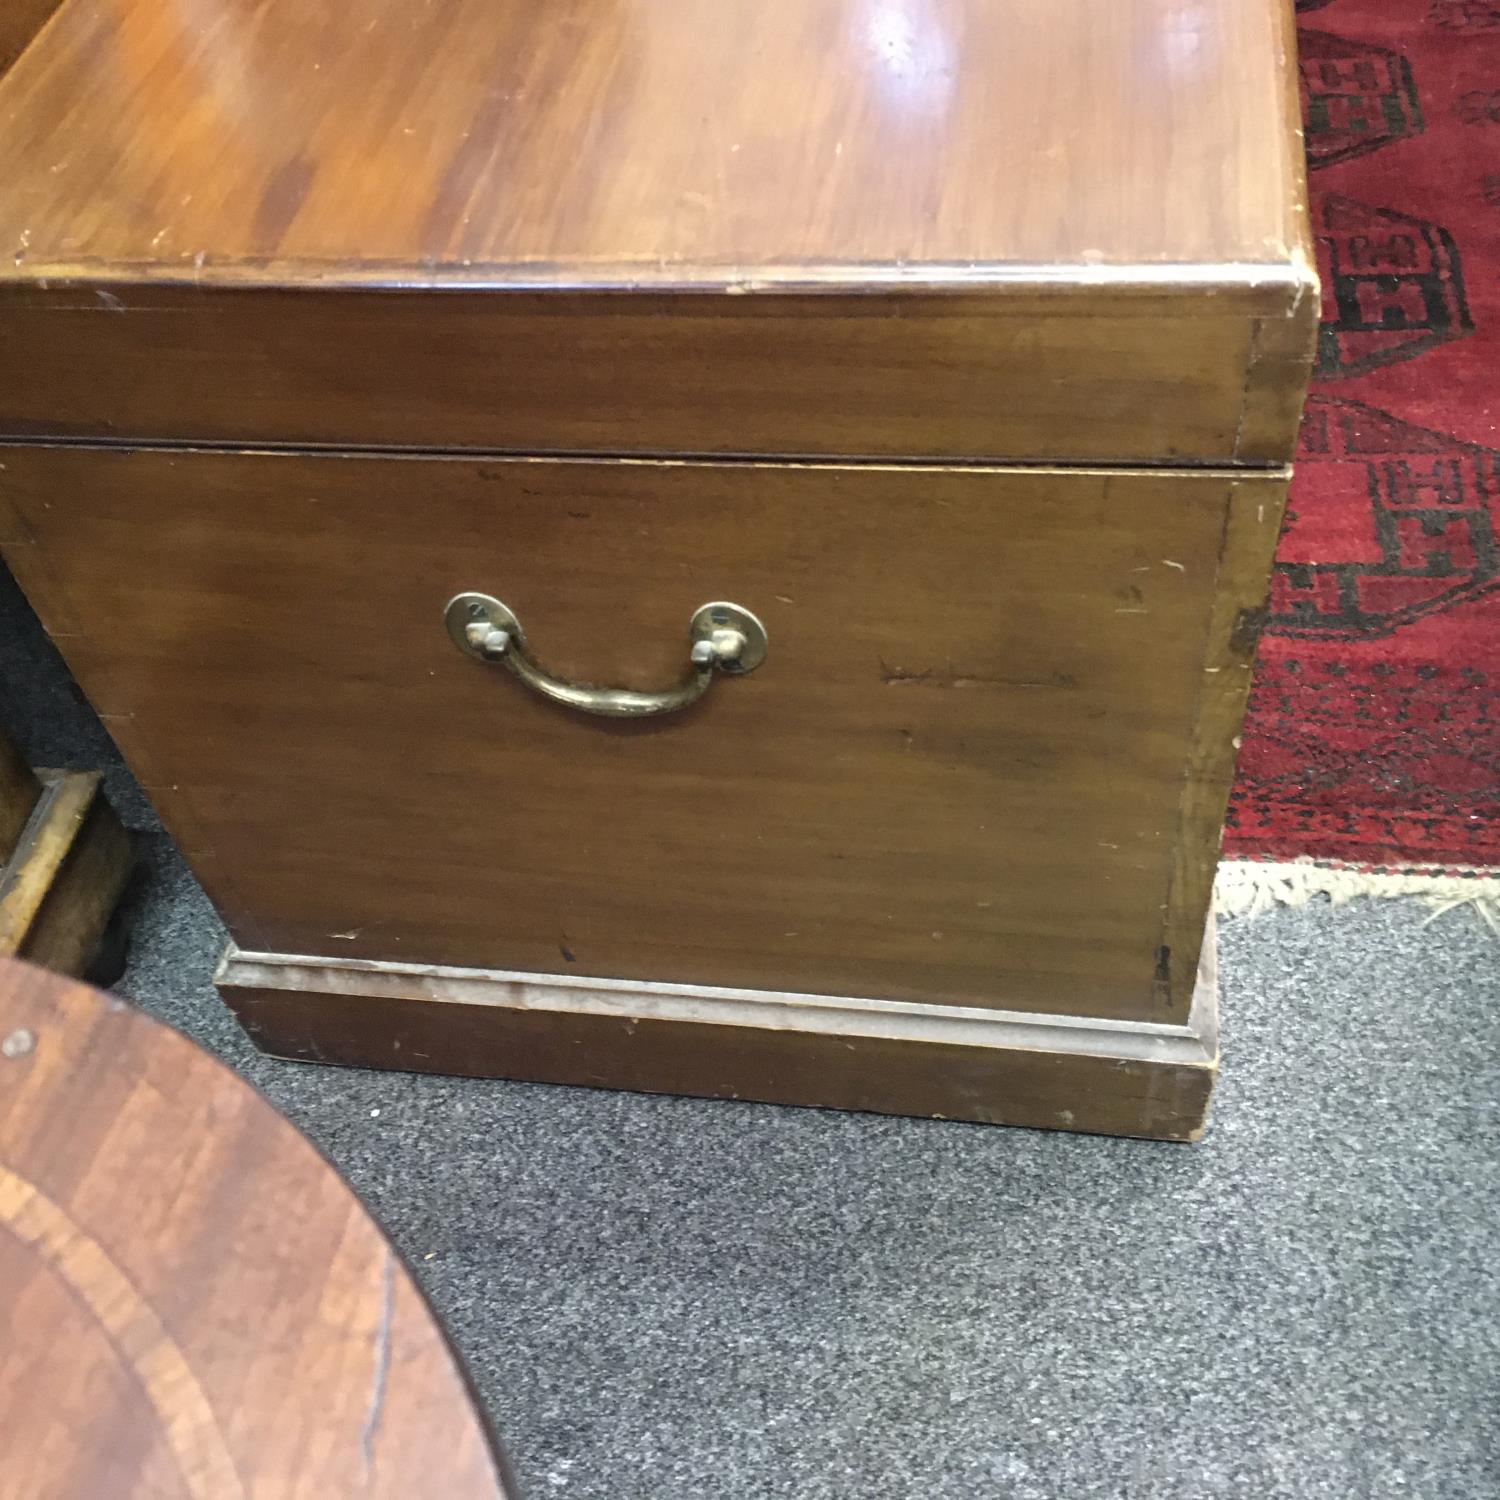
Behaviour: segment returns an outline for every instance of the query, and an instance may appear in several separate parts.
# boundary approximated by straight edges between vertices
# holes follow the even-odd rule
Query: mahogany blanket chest
[[[1290,5],[1257,0],[66,0],[0,85],[0,546],[230,929],[220,989],[262,1048],[297,1058],[1185,1138],[1202,1129],[1217,1055],[1214,978],[1204,939],[1223,811],[1318,315],[1296,115]]]

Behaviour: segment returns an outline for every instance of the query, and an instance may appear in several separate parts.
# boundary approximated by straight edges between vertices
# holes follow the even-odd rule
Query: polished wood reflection
[[[7,1500],[414,1500],[514,1500],[515,1492],[465,1377],[413,1278],[353,1194],[316,1150],[249,1085],[184,1037],[97,989],[0,957],[0,1419],[5,1444],[0,1493]]]
[[[1006,0],[378,0],[74,0],[9,79],[0,113],[0,234],[7,277],[148,266],[205,278],[247,266],[297,266],[299,277],[341,279],[354,263],[386,279],[486,279],[504,267],[542,283],[684,278],[752,285],[761,274],[866,281],[875,266],[899,281],[937,267],[957,282],[984,276],[986,267],[1286,266],[1301,247],[1300,169],[1287,149],[1285,79],[1291,32],[1282,0]]]
[[[616,454],[1282,464],[1290,455],[1317,319],[1284,0],[1007,0],[349,0],[70,0],[0,88],[0,436]]]

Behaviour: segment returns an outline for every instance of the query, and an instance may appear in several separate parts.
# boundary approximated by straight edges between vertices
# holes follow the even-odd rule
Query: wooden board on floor
[[[130,873],[133,861],[129,837],[103,793],[102,776],[96,772],[46,771],[31,776],[38,793],[10,841],[0,840],[0,904],[0,957],[20,957],[67,974],[82,974],[93,961]],[[7,807],[14,809],[28,782],[9,773],[24,764],[13,755],[0,796],[0,835],[5,831]]]

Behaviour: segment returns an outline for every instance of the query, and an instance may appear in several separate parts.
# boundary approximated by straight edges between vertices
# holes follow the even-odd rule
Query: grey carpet
[[[125,778],[116,781],[144,851],[133,955],[120,989],[226,1058],[316,1140],[386,1225],[444,1316],[532,1496],[596,1500],[1236,1500],[1491,1497],[1500,1496],[1500,1279],[1494,1252],[1500,1197],[1495,1113],[1500,944],[1462,910],[1431,924],[1411,902],[1311,907],[1222,928],[1226,1062],[1208,1137],[1189,1147],[565,1089],[274,1064],[255,1055],[216,1002],[209,980],[222,934],[201,893]],[[0,592],[0,709],[48,762],[95,763],[109,748],[15,602]]]

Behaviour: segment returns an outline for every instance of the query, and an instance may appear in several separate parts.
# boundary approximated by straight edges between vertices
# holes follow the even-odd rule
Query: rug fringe
[[[1220,865],[1215,885],[1215,910],[1225,918],[1254,918],[1278,906],[1301,907],[1317,897],[1326,897],[1335,908],[1358,898],[1416,897],[1430,908],[1429,922],[1458,909],[1471,909],[1500,940],[1500,873],[1457,874],[1441,870],[1374,871],[1335,865],[1322,865],[1309,860],[1286,863],[1231,861]]]

